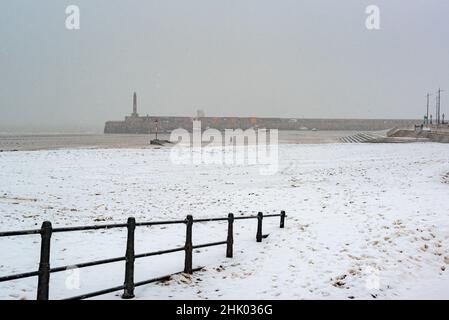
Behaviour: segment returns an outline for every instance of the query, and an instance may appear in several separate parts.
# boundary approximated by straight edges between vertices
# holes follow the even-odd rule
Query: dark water
[[[154,139],[154,134],[149,135],[129,134],[106,135],[104,134],[34,134],[26,135],[2,134],[0,137],[0,150],[3,151],[43,150],[60,149],[87,148],[142,148],[151,147],[149,143],[151,139]],[[313,143],[338,143],[340,137],[351,135],[355,133],[354,131],[279,131],[279,143],[286,143],[308,144]],[[169,134],[160,134],[159,139],[169,139]]]

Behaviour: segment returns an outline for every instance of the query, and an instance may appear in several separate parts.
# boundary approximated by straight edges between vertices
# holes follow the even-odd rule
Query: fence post
[[[192,252],[193,248],[192,241],[192,233],[193,219],[192,215],[188,215],[186,219],[186,232],[185,253],[185,262],[184,273],[192,274],[193,273],[192,268]]]
[[[52,226],[50,221],[44,221],[41,227],[41,243],[40,260],[38,274],[37,300],[49,300],[49,291],[50,269],[50,247],[52,231]]]
[[[259,212],[257,216],[257,219],[258,223],[257,228],[256,241],[258,242],[262,242],[262,227],[263,213],[261,212]]]
[[[127,299],[134,298],[134,263],[135,259],[134,242],[134,237],[136,225],[135,217],[129,217],[127,223],[127,239],[126,256],[125,277],[124,286],[125,284],[124,292],[122,296],[123,299]]]
[[[228,216],[228,229],[227,242],[226,257],[228,258],[232,258],[233,256],[233,229],[234,215],[231,213],[229,213]]]
[[[280,220],[280,228],[284,228],[285,218],[286,215],[284,210],[281,211]]]

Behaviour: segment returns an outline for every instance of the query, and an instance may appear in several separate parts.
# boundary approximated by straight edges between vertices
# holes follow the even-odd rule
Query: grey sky
[[[178,0],[132,0],[70,0],[5,0],[0,2],[0,132],[18,128],[102,128],[105,120],[119,119],[131,112],[133,91],[139,92],[139,114],[193,116],[196,109],[204,109],[209,116],[262,116],[340,118],[420,118],[424,115],[425,93],[441,87],[448,90],[442,97],[443,109],[449,115],[449,0],[391,0],[385,1],[335,0]],[[79,5],[81,12],[81,30],[71,32],[65,28],[65,7],[71,4]],[[381,12],[381,31],[370,31],[365,28],[365,7],[371,4],[379,5]]]

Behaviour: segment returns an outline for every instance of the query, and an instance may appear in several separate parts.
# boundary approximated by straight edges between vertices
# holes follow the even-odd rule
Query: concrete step
[[[342,137],[340,140],[345,143],[363,143],[374,142],[379,139],[382,138],[386,138],[384,137],[386,136],[381,133],[375,132],[360,132],[350,136]]]
[[[356,134],[354,137],[357,141],[361,143],[365,142],[370,141],[370,138],[365,136],[361,134]]]

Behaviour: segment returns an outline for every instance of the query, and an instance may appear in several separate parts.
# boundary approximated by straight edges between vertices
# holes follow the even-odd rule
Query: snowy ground
[[[261,176],[256,166],[172,166],[169,160],[169,149],[69,150],[0,153],[0,214],[2,231],[35,228],[48,218],[55,226],[68,226],[124,222],[129,215],[140,221],[184,218],[188,213],[198,217],[224,217],[230,212],[237,214],[278,213],[283,209],[287,211],[286,229],[280,229],[278,218],[264,219],[264,232],[271,235],[261,243],[255,243],[256,220],[236,222],[234,258],[226,259],[224,246],[206,248],[194,253],[194,266],[206,266],[205,271],[195,273],[193,277],[177,276],[167,282],[136,288],[136,299],[270,299],[344,299],[449,298],[449,149],[445,144],[418,143],[414,144],[351,144],[281,145],[279,150],[280,170],[273,176]],[[105,230],[56,234],[52,237],[52,267],[124,255],[126,230]],[[123,284],[124,262],[79,270],[80,289],[76,288],[77,272],[51,274],[51,298],[61,298]],[[39,254],[39,236],[0,238],[0,276],[36,270]],[[185,225],[162,227],[138,228],[136,235],[136,253],[172,248],[184,244]],[[183,252],[136,260],[136,281],[179,271],[183,269]],[[34,299],[37,278],[0,283],[0,299]],[[193,237],[196,244],[226,239],[226,223],[194,224]],[[99,298],[117,299],[120,293],[113,293]],[[111,220],[96,223],[98,218]]]

